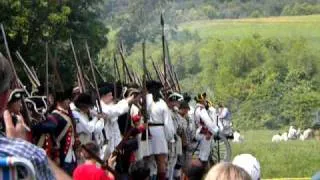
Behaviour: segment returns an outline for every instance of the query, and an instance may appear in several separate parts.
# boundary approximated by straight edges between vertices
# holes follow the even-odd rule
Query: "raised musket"
[[[49,59],[48,46],[48,42],[45,43],[46,54],[46,58],[45,71],[46,74],[45,75],[46,80],[44,81],[46,82],[45,85],[45,93],[47,98],[46,99],[48,105],[49,103],[49,99],[48,101],[49,97]]]
[[[127,64],[125,60],[125,58],[123,54],[123,49],[120,45],[119,49],[120,57],[121,57],[124,68],[124,75],[127,74],[129,78],[130,82],[134,82],[133,79],[133,78],[130,72]]]
[[[77,56],[77,54],[76,54],[72,39],[72,38],[69,39],[72,50],[76,66],[77,70],[77,74],[79,75],[79,79],[80,83],[79,81],[78,83],[80,87],[80,91],[81,93],[86,92],[86,88],[85,83],[84,76],[81,69]]]
[[[162,84],[164,87],[164,80],[161,75],[155,63],[151,57],[150,56],[152,63],[153,67],[159,80]]]
[[[18,76],[16,70],[15,70],[13,61],[11,55],[7,40],[6,35],[3,24],[0,25],[1,27],[2,35],[3,37],[6,50],[6,51],[10,65],[14,75],[14,78],[15,86],[18,87],[20,86]]]
[[[37,77],[33,72],[32,70],[25,61],[22,57],[20,53],[17,50],[16,53],[15,53],[17,57],[17,58],[23,65],[26,70],[27,75],[31,82],[31,83],[37,87],[38,87],[40,86],[40,82]]]
[[[88,44],[87,43],[86,41],[85,43],[86,49],[90,65],[90,70],[91,68],[92,75],[94,82],[94,87],[97,97],[98,101],[97,99],[98,112],[101,113],[102,113],[102,109],[100,100],[101,98],[99,91],[97,82],[95,72],[93,65],[94,63],[92,61],[90,53]]]
[[[165,37],[164,26],[164,22],[163,13],[161,13],[160,20],[160,22],[162,30],[162,46],[163,54],[162,58],[163,62],[164,78],[165,83],[167,79],[167,66],[166,57],[165,42]]]

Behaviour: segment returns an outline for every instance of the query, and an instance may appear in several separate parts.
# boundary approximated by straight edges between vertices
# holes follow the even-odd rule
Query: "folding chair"
[[[28,160],[24,158],[18,157],[14,157],[10,156],[8,157],[0,157],[0,180],[16,180],[21,179],[28,180],[32,180],[36,179],[35,176],[35,170],[31,162]],[[23,173],[19,173],[18,174],[19,170],[24,170]]]

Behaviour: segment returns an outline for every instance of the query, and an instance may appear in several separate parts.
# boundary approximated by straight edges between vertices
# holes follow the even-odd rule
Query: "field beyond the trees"
[[[217,38],[223,40],[241,39],[243,38],[252,36],[254,34],[258,34],[264,37],[289,38],[296,37],[302,37],[311,42],[311,46],[320,45],[320,32],[319,34],[320,26],[320,15],[311,15],[309,16],[286,16],[278,17],[256,18],[234,19],[212,20],[198,21],[194,21],[187,23],[181,24],[180,27],[182,29],[187,29],[193,32],[198,32],[201,38]],[[320,46],[316,47],[320,49]]]
[[[316,173],[314,172],[320,171],[320,141],[312,140],[301,141],[299,140],[276,143],[271,143],[272,136],[279,131],[258,130],[253,131],[241,132],[245,139],[244,143],[240,144],[236,144],[232,143],[232,153],[233,157],[239,154],[244,153],[248,153],[254,155],[260,162],[262,174],[262,179],[275,178],[309,178]]]

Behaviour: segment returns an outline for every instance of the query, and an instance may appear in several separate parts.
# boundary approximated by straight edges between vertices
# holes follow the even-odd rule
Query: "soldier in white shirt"
[[[199,158],[201,162],[202,162],[204,166],[208,160],[210,153],[210,145],[214,134],[218,133],[219,129],[218,127],[210,117],[207,111],[206,106],[207,100],[206,102],[205,94],[199,94],[195,99],[197,103],[195,109],[194,115],[194,119],[196,123],[198,128],[196,132],[196,138],[199,142],[199,150],[200,150],[199,154]]]
[[[223,133],[228,136],[233,134],[232,130],[231,115],[230,111],[222,104],[224,103],[219,103],[218,106],[219,107],[218,110],[218,118],[221,123],[222,123],[223,129]]]
[[[150,153],[155,157],[157,165],[157,178],[160,180],[166,180],[166,172],[168,153],[168,142],[174,142],[174,132],[175,134],[173,122],[171,117],[169,109],[166,103],[163,99],[160,91],[162,87],[161,83],[156,81],[148,81],[146,85],[148,92],[146,99],[147,111],[149,115],[149,119],[148,123],[150,132],[151,139],[150,148]]]
[[[121,100],[117,103],[115,104],[113,100],[113,93],[114,89],[112,85],[105,85],[105,86],[99,89],[100,95],[100,99],[102,110],[102,112],[106,114],[107,115],[107,119],[106,119],[104,128],[105,132],[105,136],[108,140],[108,144],[103,146],[102,149],[101,159],[106,159],[115,149],[122,139],[118,123],[118,117],[123,114],[129,111],[129,102],[130,104],[132,100],[133,102],[134,95],[132,95],[126,98]],[[100,134],[99,139],[103,138]]]
[[[181,123],[178,118],[179,114],[178,115],[180,103],[183,101],[183,96],[178,93],[174,92],[169,94],[167,103],[170,110],[171,116],[173,121],[175,134],[175,142],[167,144],[169,145],[168,170],[167,175],[167,177],[169,180],[173,180],[174,176],[175,173],[176,175],[176,171],[175,167],[177,162],[178,156],[178,155],[182,155],[182,146],[181,137],[177,134],[177,130],[180,126],[181,128]]]
[[[103,115],[101,114],[97,115],[93,117],[92,116],[90,112],[92,108],[94,105],[92,101],[91,96],[88,94],[85,93],[78,95],[74,102],[75,106],[75,108],[72,112],[73,117],[76,122],[76,130],[80,140],[81,144],[85,144],[91,141],[95,140],[94,134],[96,133],[100,133],[103,129],[104,125]]]

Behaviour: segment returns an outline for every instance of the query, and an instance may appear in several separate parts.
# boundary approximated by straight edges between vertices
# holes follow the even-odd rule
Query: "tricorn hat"
[[[79,94],[77,97],[74,102],[76,107],[78,107],[78,108],[82,106],[94,106],[94,104],[90,95],[86,93],[81,93],[83,94]]]
[[[111,84],[105,84],[105,85],[99,88],[100,97],[101,96],[102,96],[114,91],[114,86]]]
[[[22,96],[26,95],[26,92],[22,89],[14,89],[10,94],[8,100],[9,103],[12,103],[16,101],[21,99]]]
[[[180,94],[176,92],[171,92],[173,93],[169,94],[168,99],[170,101],[179,101],[179,102],[183,101],[183,96]]]
[[[73,90],[71,87],[70,89],[63,91],[59,91],[55,92],[55,101],[63,101],[69,99],[71,99],[72,95],[72,90]]]
[[[148,91],[152,90],[153,88],[153,90],[157,89],[161,90],[159,89],[163,87],[163,86],[161,82],[153,80],[148,81],[146,83],[146,87]]]

